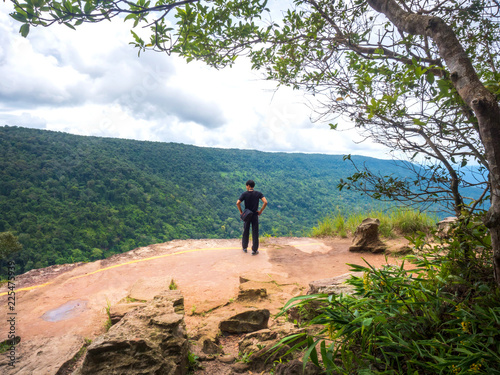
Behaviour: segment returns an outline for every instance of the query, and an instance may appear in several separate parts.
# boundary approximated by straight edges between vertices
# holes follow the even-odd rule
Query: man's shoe
[[[243,249],[241,250],[245,253],[247,253],[247,249]]]
[[[252,255],[256,255],[260,253],[257,251],[252,251]]]

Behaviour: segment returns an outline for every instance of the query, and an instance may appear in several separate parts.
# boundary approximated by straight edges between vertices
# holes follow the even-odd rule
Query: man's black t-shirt
[[[254,213],[258,211],[259,204],[259,200],[265,196],[261,193],[261,192],[253,190],[254,191],[246,191],[242,193],[239,199],[240,201],[245,202],[245,208],[250,210]]]

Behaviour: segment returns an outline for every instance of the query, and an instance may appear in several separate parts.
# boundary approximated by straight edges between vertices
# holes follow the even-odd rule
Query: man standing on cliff
[[[246,254],[249,241],[250,224],[252,227],[252,255],[258,255],[259,239],[259,216],[261,215],[268,203],[266,199],[262,193],[254,190],[255,184],[254,180],[248,180],[246,183],[246,190],[248,191],[243,192],[236,203],[237,206],[241,215],[243,211],[240,204],[245,201],[245,208],[253,212],[250,220],[244,222],[244,227],[242,241],[242,249]],[[259,200],[262,200],[263,204],[260,210],[258,210],[259,206]]]

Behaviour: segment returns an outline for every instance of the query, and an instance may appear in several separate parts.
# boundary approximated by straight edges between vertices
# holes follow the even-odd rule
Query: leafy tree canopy
[[[6,259],[14,253],[20,251],[22,247],[17,238],[13,233],[9,232],[2,232],[0,235],[0,259]]]

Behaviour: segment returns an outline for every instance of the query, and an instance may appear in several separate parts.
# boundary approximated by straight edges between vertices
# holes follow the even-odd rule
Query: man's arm
[[[261,199],[263,203],[263,204],[260,211],[258,211],[258,214],[261,215],[268,203],[266,198],[264,197],[261,198]]]
[[[238,200],[236,203],[237,206],[240,213],[241,215],[243,211],[242,210],[241,205],[242,201]]]

